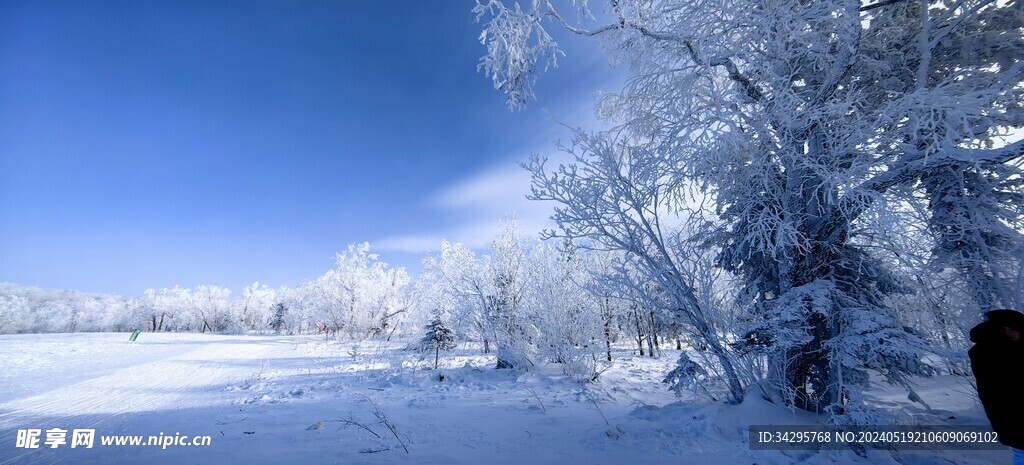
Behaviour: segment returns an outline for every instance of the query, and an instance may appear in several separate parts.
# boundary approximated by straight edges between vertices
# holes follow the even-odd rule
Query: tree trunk
[[[435,346],[435,365],[434,367],[435,371],[438,367],[439,357],[439,346]]]
[[[715,354],[723,368],[729,386],[730,392],[731,400],[737,404],[742,402],[745,394],[730,357],[725,352],[716,339],[710,345],[714,354]]]
[[[720,342],[718,336],[707,322],[700,318],[694,318],[693,321],[695,328],[701,338],[711,352],[718,360],[722,368],[724,376],[729,387],[730,393],[730,401],[737,404],[742,402],[745,395],[742,384],[733,364],[730,356]]]
[[[635,325],[637,333],[637,339],[639,350],[639,355],[644,356],[645,354],[643,344],[643,336],[639,314],[638,309],[634,308],[634,315]]]
[[[610,323],[611,323],[610,319],[605,321],[604,327],[605,341],[606,343],[607,361],[612,362],[611,346],[611,342],[610,335],[611,337]]]
[[[650,358],[657,358],[656,345],[656,333],[654,327],[654,313],[650,311],[648,325],[648,331],[647,344]]]

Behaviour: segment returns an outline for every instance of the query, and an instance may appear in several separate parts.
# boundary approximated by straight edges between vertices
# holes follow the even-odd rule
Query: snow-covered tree
[[[200,285],[188,292],[188,302],[192,318],[200,332],[212,331],[217,333],[238,331],[238,320],[232,316],[228,298],[231,292],[229,289],[211,285]]]
[[[297,288],[282,287],[276,290],[276,295],[279,303],[283,304],[286,310],[283,319],[283,328],[287,328],[289,333],[296,332],[301,332],[309,328],[314,326],[314,322],[321,322],[324,320],[314,318],[312,310],[307,304],[309,300],[310,296],[307,292],[306,286],[301,286]]]
[[[463,340],[482,341],[484,353],[489,353],[493,339],[489,322],[485,317],[493,280],[489,278],[481,262],[471,250],[461,244],[442,241],[439,255],[428,257],[424,260],[424,270],[420,277],[421,286],[421,305],[432,306],[439,315],[447,315],[455,330]]]
[[[285,319],[288,313],[288,310],[285,304],[278,302],[272,306],[272,312],[269,321],[269,327],[274,330],[275,334],[280,334],[282,329],[284,328],[286,324]]]
[[[486,354],[493,347],[499,368],[529,369],[535,362],[536,354],[563,365],[563,370],[577,378],[589,380],[595,376],[597,354],[601,349],[605,319],[590,290],[590,276],[581,253],[570,242],[559,246],[528,241],[518,233],[515,220],[504,221],[486,254],[478,257],[466,247],[444,241],[439,255],[426,258],[419,285],[421,305],[434,305],[438,314],[450,319],[456,330],[465,339],[482,341]]]
[[[571,241],[564,241],[560,244],[544,243],[534,246],[528,256],[529,277],[524,299],[527,317],[536,328],[538,351],[550,360],[561,364],[565,373],[579,381],[589,381],[595,378],[598,372],[597,359],[600,352],[606,321],[601,313],[602,307],[588,289],[590,276],[586,269],[583,254]]]
[[[267,327],[269,321],[274,315],[273,311],[278,300],[275,291],[265,285],[260,285],[258,281],[244,288],[239,299],[234,302],[234,312],[238,317],[240,323],[244,329],[262,331]]]
[[[433,349],[435,352],[435,359],[434,368],[437,369],[439,360],[439,351],[443,350],[448,351],[456,347],[454,332],[446,326],[446,324],[439,318],[434,318],[426,327],[426,333],[420,341],[421,347],[426,350]]]
[[[864,220],[922,193],[927,200],[930,229],[936,237],[935,264],[961,272],[982,311],[1019,293],[1020,253],[1020,165],[1024,142],[1003,139],[1010,129],[1024,127],[1022,3],[987,0],[939,1],[776,0],[766,1],[617,0],[609,2],[607,23],[589,16],[585,1],[576,3],[583,15],[563,15],[549,0],[537,0],[512,7],[492,0],[477,5],[478,18],[489,17],[482,40],[489,49],[481,66],[514,107],[524,104],[541,63],[553,60],[561,51],[542,26],[553,23],[581,36],[601,37],[613,60],[628,63],[632,77],[620,93],[606,95],[598,109],[615,128],[601,133],[578,132],[569,150],[577,161],[551,171],[540,158],[528,165],[534,174],[535,198],[559,202],[556,218],[564,236],[586,238],[622,252],[663,295],[661,312],[692,327],[721,363],[734,401],[743,398],[743,386],[734,366],[735,354],[679,268],[684,258],[668,238],[674,234],[665,214],[690,210],[700,203],[714,209],[716,222],[705,243],[719,246],[718,265],[743,280],[737,303],[751,313],[739,350],[760,352],[769,358],[769,381],[787,402],[810,410],[846,413],[859,406],[859,390],[872,370],[897,383],[928,370],[920,361],[925,343],[900,322],[886,301],[907,288],[871,248],[875,239],[864,233]],[[891,224],[889,230],[898,234],[903,225]],[[688,198],[695,188],[703,195]]]
[[[420,305],[433,306],[435,315],[444,315],[463,339],[482,341],[485,353],[494,348],[498,368],[528,369],[539,362],[559,363],[566,374],[582,382],[594,380],[600,371],[599,359],[611,360],[611,344],[618,336],[620,322],[627,304],[616,290],[598,283],[597,275],[610,269],[612,254],[581,248],[571,241],[545,243],[528,240],[519,234],[514,220],[503,222],[487,253],[478,257],[466,247],[444,241],[439,255],[427,258],[417,286]]]
[[[586,271],[588,276],[585,287],[599,315],[605,349],[605,358],[607,362],[612,362],[612,343],[618,339],[620,325],[627,315],[629,307],[629,302],[622,298],[622,288],[617,284],[620,280],[615,278],[618,271],[617,264],[621,262],[621,254],[614,251],[588,249],[583,258]]]
[[[4,334],[17,333],[21,331],[30,314],[30,309],[28,301],[25,297],[14,295],[0,295],[0,334]]]
[[[409,282],[409,277],[403,268],[392,269],[375,254],[370,253],[369,242],[356,245],[350,245],[346,253],[336,255],[337,268],[325,275],[329,286],[333,285],[334,298],[339,301],[347,319],[344,324],[350,336],[358,338],[373,336],[388,335],[394,323],[394,319],[408,311],[408,302],[405,296]]]
[[[527,241],[521,236],[514,218],[503,222],[499,230],[498,236],[492,241],[488,255],[484,255],[482,267],[490,281],[490,291],[484,298],[483,318],[486,327],[495,342],[497,361],[497,368],[528,368],[532,363],[532,349],[528,342],[531,338],[534,329],[524,314],[523,302],[527,279]]]
[[[294,305],[289,308],[302,307],[314,323],[325,323],[331,335],[343,330],[350,338],[361,339],[372,336],[390,336],[397,326],[397,322],[412,307],[409,295],[410,278],[403,268],[391,268],[387,263],[380,260],[377,254],[370,253],[370,243],[351,244],[345,253],[336,254],[336,267],[312,281],[303,284],[296,292]]]
[[[620,285],[630,290],[620,292],[626,299],[638,301],[633,310],[637,326],[643,325],[639,308],[656,311],[666,320],[686,324],[716,358],[734,400],[742,399],[744,391],[734,360],[725,341],[727,335],[720,331],[708,310],[700,305],[696,291],[681,270],[686,259],[671,242],[675,230],[671,225],[679,222],[677,212],[685,207],[685,192],[667,176],[671,171],[666,159],[653,158],[653,152],[623,153],[626,148],[599,135],[590,135],[580,132],[576,165],[560,167],[555,173],[549,173],[542,159],[535,158],[529,166],[534,173],[534,198],[559,202],[554,217],[562,230],[551,235],[588,239],[592,247],[623,253],[621,263],[617,264]],[[638,328],[638,335],[645,330]]]
[[[0,332],[18,332],[29,333],[52,332],[72,332],[117,330],[130,323],[133,316],[126,311],[126,299],[120,296],[79,292],[70,290],[53,290],[22,286],[8,283],[0,283]]]
[[[179,322],[183,327],[188,325],[188,315],[191,310],[191,295],[189,290],[177,286],[169,289],[148,289],[140,296],[134,299],[133,304],[134,311],[140,323],[148,326],[151,331],[175,330]]]

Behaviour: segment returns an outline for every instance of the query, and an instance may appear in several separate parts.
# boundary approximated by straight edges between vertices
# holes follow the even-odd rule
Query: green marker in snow
[[[134,330],[129,339],[130,342],[135,342],[140,333],[140,330]]]

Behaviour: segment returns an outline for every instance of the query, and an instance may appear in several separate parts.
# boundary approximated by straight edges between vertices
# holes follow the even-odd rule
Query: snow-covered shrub
[[[668,384],[670,389],[679,397],[683,396],[684,391],[691,389],[702,384],[708,375],[707,371],[683,352],[679,357],[674,368],[663,378],[663,383]]]

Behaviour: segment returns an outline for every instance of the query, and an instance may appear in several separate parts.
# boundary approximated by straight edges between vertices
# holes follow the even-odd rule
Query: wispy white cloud
[[[474,249],[485,249],[496,235],[501,221],[511,216],[516,215],[519,229],[523,234],[534,235],[545,229],[552,229],[557,225],[550,219],[555,205],[551,202],[534,201],[527,199],[531,185],[531,174],[519,164],[527,161],[530,155],[537,154],[548,157],[552,165],[567,162],[568,156],[557,150],[556,140],[571,138],[570,132],[552,119],[539,120],[525,146],[531,150],[518,150],[496,163],[442,187],[428,197],[426,205],[447,218],[453,218],[450,224],[437,229],[387,236],[372,242],[376,250],[389,252],[428,253],[438,251],[442,240],[457,242]],[[555,116],[566,124],[594,129],[605,126],[596,115],[597,93],[570,106],[571,110]],[[597,69],[608,66],[604,53],[595,48],[586,52],[587,68]],[[612,71],[599,82],[590,82],[596,89],[619,88],[624,76]]]
[[[555,225],[549,218],[554,210],[550,202],[533,201],[526,198],[531,186],[530,173],[519,165],[519,161],[528,159],[526,155],[501,162],[457,181],[441,189],[430,197],[427,203],[440,214],[449,215],[460,219],[447,227],[432,231],[423,231],[385,237],[373,242],[377,250],[413,253],[432,252],[438,250],[441,240],[457,242],[475,249],[485,248],[496,235],[500,221],[511,216],[516,216],[521,231],[526,234],[532,234]],[[553,150],[553,144],[548,144],[544,152]]]
[[[447,187],[434,195],[431,199],[431,205],[444,209],[455,209],[470,208],[474,209],[499,205],[515,208],[520,208],[533,203],[526,198],[530,185],[530,173],[521,167],[516,160],[508,160],[459,181]]]

